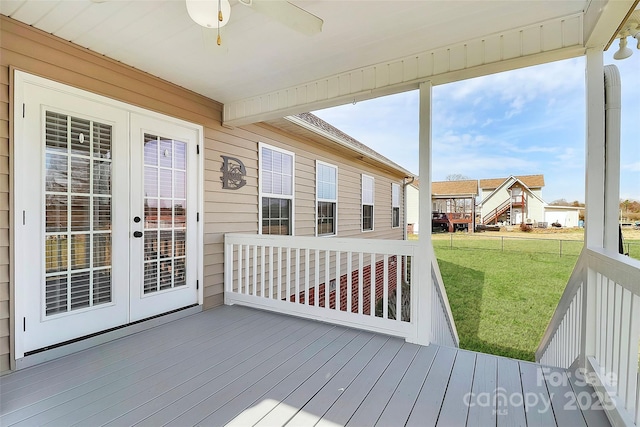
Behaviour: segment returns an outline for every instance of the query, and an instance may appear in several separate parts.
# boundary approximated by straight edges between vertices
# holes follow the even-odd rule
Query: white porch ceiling
[[[88,0],[3,0],[0,4],[0,13],[147,72],[223,103],[225,122],[235,125],[268,119],[414,88],[421,81],[431,79],[436,84],[507,69],[579,55],[590,38],[597,36],[596,43],[608,44],[618,25],[634,4],[634,0],[537,0],[484,0],[462,1],[428,0],[409,1],[391,0],[295,0],[291,2],[325,20],[322,33],[312,36],[303,35],[233,0],[230,21],[221,31],[223,45],[215,45],[215,30],[204,30],[188,17],[184,0],[111,0],[99,3]],[[600,15],[609,17],[604,25]]]

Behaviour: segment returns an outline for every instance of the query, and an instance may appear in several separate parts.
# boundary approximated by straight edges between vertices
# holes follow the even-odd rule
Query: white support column
[[[433,256],[433,250],[431,238],[431,180],[431,161],[431,140],[432,130],[431,126],[432,120],[432,86],[430,81],[419,84],[419,93],[419,174],[420,178],[419,205],[419,221],[420,226],[419,243],[419,253],[416,260],[419,267],[419,280],[415,282],[418,286],[418,292],[414,293],[418,298],[416,312],[412,312],[412,317],[415,316],[417,331],[416,344],[428,345],[430,341],[431,321],[432,321],[431,304],[432,287],[431,260]]]
[[[585,246],[591,248],[604,248],[605,190],[605,131],[604,108],[604,78],[603,53],[601,48],[587,49],[586,58],[586,157],[585,220]]]
[[[621,155],[620,146],[621,102],[621,83],[619,71],[615,65],[607,65],[604,69],[605,107],[605,184],[604,247],[609,251],[618,253],[619,247],[619,213],[620,177],[620,160]]]

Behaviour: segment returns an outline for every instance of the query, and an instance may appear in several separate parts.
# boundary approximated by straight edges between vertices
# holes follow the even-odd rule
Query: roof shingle
[[[544,186],[544,176],[539,174],[540,175],[534,175],[514,176],[518,179],[528,187],[531,188],[540,188]],[[503,183],[510,178],[494,178],[490,179],[480,179],[480,189],[495,189]]]
[[[432,196],[445,195],[478,195],[478,180],[461,180],[459,181],[450,181],[432,182]]]

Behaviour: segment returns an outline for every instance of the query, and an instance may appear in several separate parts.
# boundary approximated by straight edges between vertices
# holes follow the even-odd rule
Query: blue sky
[[[433,87],[433,181],[445,180],[448,174],[462,174],[472,178],[497,178],[512,175],[545,174],[543,197],[547,203],[559,199],[584,201],[585,161],[585,112],[584,57]],[[407,169],[418,175],[418,91],[414,91],[314,112],[318,116]],[[605,64],[616,64],[620,70],[622,81],[622,149],[621,198],[640,200],[640,81],[640,52],[633,46],[634,54],[621,62],[611,59],[618,46],[617,41],[605,54]]]

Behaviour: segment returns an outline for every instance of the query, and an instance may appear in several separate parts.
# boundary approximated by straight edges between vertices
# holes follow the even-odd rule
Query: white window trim
[[[337,236],[338,232],[338,166],[336,165],[321,161],[322,160],[316,160],[316,185],[315,191],[316,195],[315,212],[315,237],[332,237]],[[318,197],[318,165],[323,165],[329,167],[334,168],[336,173],[336,195],[335,199],[327,199]],[[318,235],[318,202],[330,202],[335,203],[334,230],[334,234],[328,234]]]
[[[402,222],[401,219],[400,221],[402,212],[400,198],[401,199],[400,185],[396,183],[391,183],[391,207],[392,209],[391,214],[392,212],[391,219],[391,229],[400,228]],[[398,222],[398,226],[394,226],[393,221],[393,212],[394,208],[399,208]],[[397,187],[397,192],[398,196],[397,205],[394,205],[393,194],[393,189]]]
[[[361,207],[360,211],[361,217],[361,232],[365,233],[369,232],[373,232],[375,229],[375,178],[369,175],[363,174],[361,176]],[[371,179],[372,183],[372,204],[371,202],[372,210],[372,226],[371,230],[364,230],[364,222],[363,211],[362,207],[365,205],[364,200],[364,191],[363,185],[365,178]]]
[[[258,184],[259,192],[258,209],[259,213],[258,224],[258,234],[262,236],[262,201],[263,197],[287,199],[291,200],[291,217],[290,221],[291,231],[290,237],[295,235],[295,195],[296,189],[295,185],[296,165],[295,153],[282,148],[267,144],[260,141],[258,144],[258,157],[259,162],[258,169]],[[262,179],[263,159],[262,150],[264,148],[292,156],[292,194],[290,195],[268,193],[262,192]]]

